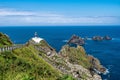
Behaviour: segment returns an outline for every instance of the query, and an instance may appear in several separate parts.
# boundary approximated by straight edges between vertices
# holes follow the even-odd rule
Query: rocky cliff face
[[[94,70],[95,67],[96,71],[97,70],[101,68],[103,68],[100,64],[100,63],[97,59],[93,57],[91,58],[89,58],[91,57],[87,55],[83,47],[82,46],[72,47],[71,47],[68,45],[63,46],[61,50],[60,50],[58,54],[55,50],[56,49],[54,49],[50,46],[49,45],[45,40],[41,41],[40,43],[36,45],[37,44],[32,44],[34,43],[30,40],[28,44],[31,45],[31,44],[34,45],[35,48],[41,52],[43,52],[43,54],[40,54],[41,57],[49,63],[59,70],[64,74],[68,74],[71,75],[78,80],[101,80],[101,78]],[[94,64],[92,64],[91,59],[95,59],[96,60]],[[100,68],[97,67],[99,66]],[[92,67],[94,66],[94,68]]]
[[[65,59],[67,64],[67,65],[70,69],[71,74],[79,80],[79,79],[82,80],[101,80],[101,77],[99,75],[94,72],[92,73],[93,72],[89,69],[92,68],[93,64],[91,64],[91,63],[88,56],[87,56],[83,47],[82,46],[78,46],[75,48],[76,47],[71,47],[67,45],[63,46],[63,47],[59,53],[59,55]]]
[[[47,56],[51,57],[55,55],[56,53],[57,55],[57,53],[54,48],[52,48],[45,40],[39,41],[41,42],[36,44],[33,40],[30,39],[26,44],[27,45],[33,45],[35,49],[37,49],[39,51],[44,52]]]

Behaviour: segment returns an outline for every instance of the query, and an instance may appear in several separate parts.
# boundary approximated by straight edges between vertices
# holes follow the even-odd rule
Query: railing
[[[20,48],[24,46],[23,44],[14,44],[16,45],[8,46],[0,47],[0,52],[11,51],[15,49]]]

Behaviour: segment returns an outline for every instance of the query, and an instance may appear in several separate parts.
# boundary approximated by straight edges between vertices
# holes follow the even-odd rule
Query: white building
[[[43,40],[43,38],[38,37],[37,33],[36,31],[34,35],[36,36],[31,39],[36,43],[41,43],[39,42]]]

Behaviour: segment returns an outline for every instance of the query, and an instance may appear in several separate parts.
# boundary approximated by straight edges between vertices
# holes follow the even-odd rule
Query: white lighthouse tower
[[[34,36],[36,36],[31,39],[36,43],[40,43],[41,40],[42,42],[43,38],[38,37],[37,32],[36,33],[35,31]]]

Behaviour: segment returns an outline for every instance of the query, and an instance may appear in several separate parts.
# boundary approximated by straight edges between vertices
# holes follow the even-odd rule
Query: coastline
[[[34,32],[37,31],[39,34],[39,36],[43,37],[46,41],[58,51],[61,49],[61,45],[62,46],[66,43],[62,41],[64,40],[68,40],[69,39],[73,32],[74,33],[81,36],[83,36],[83,37],[87,35],[90,37],[94,35],[98,34],[102,36],[106,35],[107,34],[108,34],[114,39],[110,41],[96,42],[94,42],[90,40],[87,41],[84,47],[85,47],[86,52],[89,54],[94,56],[98,58],[105,67],[111,72],[106,75],[103,75],[102,78],[105,79],[114,80],[119,79],[119,76],[116,77],[116,75],[119,75],[118,70],[119,72],[119,65],[117,64],[119,59],[119,53],[118,55],[119,51],[119,45],[118,45],[120,41],[119,38],[120,40],[119,31],[119,26],[118,28],[114,27],[116,28],[108,28],[110,27],[104,28],[86,28],[88,27],[84,28],[85,29],[79,27],[75,28],[74,27],[67,29],[69,28],[64,28],[64,32],[63,29],[62,27],[62,29],[58,28],[43,28],[37,27],[36,29],[34,28],[30,29],[32,28],[6,28],[3,27],[2,29],[0,28],[1,31],[9,35],[13,42],[18,43],[24,43],[30,39],[28,38],[31,38],[32,37]],[[109,65],[111,66],[110,69],[109,69]],[[57,44],[57,45],[54,44],[58,43]],[[110,76],[110,77],[107,76],[111,75]],[[22,31],[23,33],[20,32]],[[62,35],[65,34],[64,36]],[[27,31],[25,30],[27,29]],[[49,37],[48,35],[49,33]],[[69,34],[70,36],[68,36]],[[56,39],[55,37],[56,35]],[[88,30],[89,29],[91,30]],[[55,33],[57,34],[54,34]],[[81,34],[82,32],[82,35]]]

